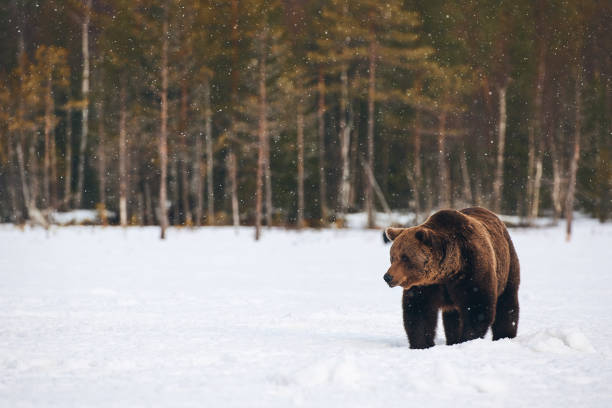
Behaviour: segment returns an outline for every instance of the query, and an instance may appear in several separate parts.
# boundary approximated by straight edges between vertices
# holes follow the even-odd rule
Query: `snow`
[[[376,212],[375,217],[375,225],[380,228],[384,228],[390,226],[411,226],[416,225],[415,220],[415,213],[410,211],[391,211],[390,213],[380,212]],[[367,228],[367,212],[358,212],[345,215],[345,226],[348,228],[362,229]],[[525,218],[517,215],[499,215],[500,219],[509,225],[518,226],[526,225],[527,221]],[[539,217],[533,220],[532,225],[538,227],[545,227],[550,226],[554,223],[552,217]],[[419,219],[421,223],[430,215],[437,211],[433,210],[428,214],[421,214]],[[588,217],[577,212],[575,214],[576,219],[585,219]]]
[[[612,406],[612,279],[612,225],[581,219],[575,224],[573,241],[565,243],[563,227],[511,230],[522,265],[521,312],[518,338],[493,342],[489,338],[447,347],[440,329],[434,349],[409,350],[402,325],[399,288],[389,289],[381,278],[388,265],[388,246],[383,246],[380,231],[342,230],[306,231],[265,230],[261,242],[253,242],[253,230],[228,228],[170,229],[167,241],[160,241],[158,228],[76,227],[22,230],[0,225],[0,406],[115,407],[156,406],[186,407],[303,406],[315,407],[338,406],[383,407],[428,406],[578,406],[601,407]]]
[[[414,225],[415,215],[413,212],[405,212],[393,211],[389,213],[381,212],[377,212],[375,218],[375,222],[377,226],[382,228],[393,225],[402,225],[406,226],[410,225]],[[367,212],[360,212],[356,213],[345,214],[345,222],[347,228],[355,228],[362,229],[367,227]],[[422,218],[426,218],[423,215]]]
[[[55,211],[50,214],[50,218],[54,223],[62,225],[74,224],[93,223],[100,223],[100,215],[99,211],[95,210],[87,209],[78,209],[64,212]],[[104,209],[106,218],[110,218],[116,215],[112,212]]]

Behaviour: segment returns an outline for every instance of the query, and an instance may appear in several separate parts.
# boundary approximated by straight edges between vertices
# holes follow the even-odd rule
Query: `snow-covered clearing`
[[[423,406],[595,406],[612,407],[612,226],[580,219],[572,242],[566,244],[562,227],[511,231],[522,264],[521,313],[518,338],[493,342],[488,339],[447,347],[440,330],[436,347],[428,350],[409,350],[403,329],[400,308],[401,288],[389,289],[382,279],[388,265],[388,246],[383,245],[379,231],[304,231],[265,230],[262,242],[254,243],[252,229],[242,229],[237,236],[232,228],[170,229],[166,242],[158,240],[158,228],[129,228],[73,227],[57,228],[48,233],[39,229],[23,231],[0,225],[0,406],[101,406],[241,407],[252,406],[335,406],[390,407]]]

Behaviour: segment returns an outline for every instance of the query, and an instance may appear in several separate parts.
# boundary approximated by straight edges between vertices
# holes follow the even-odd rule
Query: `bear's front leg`
[[[434,346],[434,341],[437,323],[439,302],[441,292],[439,286],[423,286],[421,287],[413,287],[404,291],[402,300],[404,326],[411,349],[422,349]]]

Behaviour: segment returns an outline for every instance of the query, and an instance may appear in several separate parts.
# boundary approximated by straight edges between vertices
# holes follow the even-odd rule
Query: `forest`
[[[404,211],[414,213],[416,223],[436,208],[482,205],[499,213],[517,215],[526,226],[542,215],[570,221],[574,210],[605,221],[612,214],[612,2],[589,0],[468,0],[462,1],[338,0],[3,0],[0,7],[0,222],[47,224],[51,212],[96,208],[105,223],[125,225],[161,225],[162,238],[168,225],[255,225],[258,238],[261,226],[316,227],[343,226],[346,214],[365,211],[370,228],[376,226],[376,212]]]

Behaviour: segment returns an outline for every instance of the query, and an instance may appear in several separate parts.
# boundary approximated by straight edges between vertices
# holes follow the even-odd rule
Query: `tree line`
[[[85,0],[53,1],[9,0],[0,10],[0,218],[6,222],[46,222],[50,211],[83,208],[114,211],[117,224],[161,225],[162,238],[168,225],[255,224],[258,238],[262,225],[320,226],[343,223],[348,212],[366,211],[369,226],[374,226],[376,210],[412,210],[418,223],[434,208],[484,205],[498,212],[520,215],[529,224],[543,212],[568,219],[568,236],[575,207],[605,221],[611,212],[612,84],[612,4],[593,0],[444,1],[308,0]]]

